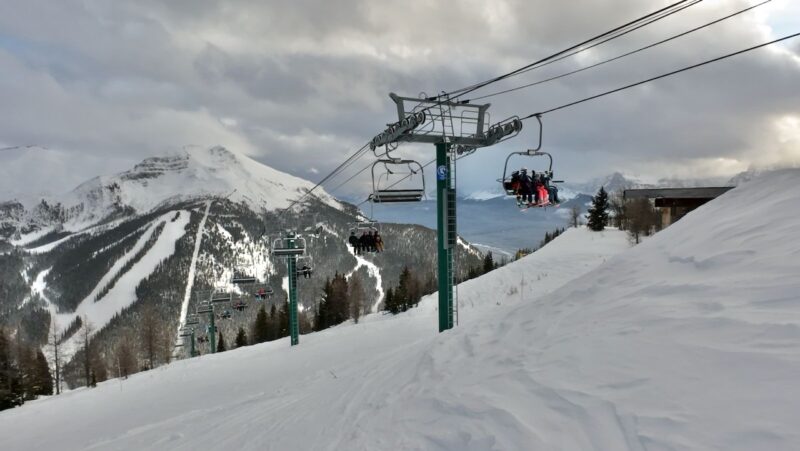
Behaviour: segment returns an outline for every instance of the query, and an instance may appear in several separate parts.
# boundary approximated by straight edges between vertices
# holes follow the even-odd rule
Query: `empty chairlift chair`
[[[306,246],[306,242],[304,238],[300,237],[295,237],[291,238],[279,238],[273,241],[272,251],[272,255],[278,257],[301,256],[305,254]],[[290,246],[290,240],[294,240],[294,246]]]
[[[373,191],[368,200],[373,203],[388,203],[417,202],[421,201],[425,194],[425,180],[423,167],[419,162],[412,160],[391,159],[387,160],[379,160],[372,165],[372,175]],[[376,167],[382,166],[385,172],[376,176]],[[385,182],[381,183],[385,177]]]

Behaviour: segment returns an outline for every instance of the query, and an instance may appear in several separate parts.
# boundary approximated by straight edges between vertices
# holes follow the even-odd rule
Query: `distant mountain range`
[[[435,273],[436,243],[434,231],[418,225],[382,225],[385,253],[355,257],[347,243],[352,224],[361,216],[357,208],[318,189],[289,212],[282,210],[314,185],[310,182],[273,169],[223,147],[191,149],[148,159],[121,173],[95,177],[66,194],[24,201],[9,199],[0,204],[0,323],[19,325],[18,332],[30,340],[43,344],[52,319],[65,331],[62,338],[66,351],[77,349],[78,316],[92,322],[96,344],[109,351],[140,329],[145,313],[155,311],[176,340],[178,327],[210,289],[242,293],[230,284],[233,271],[248,271],[273,288],[275,294],[263,304],[280,308],[286,298],[286,262],[270,254],[272,242],[290,228],[304,235],[315,277],[298,283],[299,302],[304,312],[313,312],[327,278],[340,274],[360,278],[366,293],[366,309],[377,309],[387,288],[397,285],[403,266],[412,267],[422,278]],[[251,307],[217,324],[228,343],[232,343],[239,326],[248,330],[259,305],[250,297]],[[467,244],[457,249],[458,271],[460,277],[482,264],[482,255]],[[205,325],[205,316],[197,327],[202,335]]]

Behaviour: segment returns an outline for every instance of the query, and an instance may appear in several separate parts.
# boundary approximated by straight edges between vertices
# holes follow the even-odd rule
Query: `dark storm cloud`
[[[549,2],[524,0],[443,2],[431,0],[374,2],[365,0],[269,2],[197,0],[118,2],[96,0],[52,2],[0,0],[4,13],[0,18],[0,144],[40,144],[88,159],[102,157],[110,171],[121,170],[132,161],[186,144],[221,144],[245,152],[270,165],[306,177],[320,177],[396,117],[387,95],[390,91],[412,96],[456,88],[518,67],[669,3],[634,0]],[[792,119],[800,116],[800,92],[795,85],[800,71],[800,42],[791,42],[780,48],[764,50],[545,116],[545,144],[558,155],[559,171],[577,179],[618,170],[661,176],[740,170],[752,164],[789,162],[795,153]],[[777,0],[769,7],[624,60],[547,84],[490,99],[492,120],[539,111],[761,42],[799,27],[796,4]],[[485,89],[475,95],[541,79],[605,59],[725,15],[752,3],[735,0],[702,4],[602,47]],[[497,177],[499,154],[527,146],[536,139],[533,124],[528,124],[521,137],[464,161],[465,172],[475,175],[459,179],[465,189],[485,189]],[[405,147],[404,152],[426,158],[431,153],[425,147]]]

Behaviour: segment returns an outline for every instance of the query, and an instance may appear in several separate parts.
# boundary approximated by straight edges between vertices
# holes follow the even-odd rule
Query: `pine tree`
[[[9,340],[4,329],[0,326],[0,410],[11,408],[20,405],[24,402],[23,389],[18,368],[12,358]]]
[[[277,338],[281,338],[289,336],[289,303],[287,299],[278,313],[278,326],[279,334]]]
[[[252,335],[253,343],[261,343],[269,340],[270,336],[270,331],[265,308],[262,305],[262,307],[257,314],[256,318],[254,321],[252,329]]]
[[[495,265],[492,252],[490,252],[492,251],[488,252],[484,258],[483,265],[483,273],[485,274],[492,271],[494,268],[495,270]]]
[[[268,341],[275,340],[280,337],[280,326],[277,308],[275,304],[273,304],[270,309],[268,321],[268,330],[269,332],[268,337]]]
[[[223,337],[221,330],[218,335],[217,346],[216,352],[223,352],[227,350]]]
[[[241,326],[238,330],[235,340],[234,345],[237,348],[247,346],[248,343],[247,338],[245,331]]]
[[[34,364],[34,384],[32,388],[32,393],[34,396],[53,395],[53,381],[50,372],[49,365],[46,358],[40,349],[37,349]]]
[[[390,287],[386,292],[385,297],[384,305],[384,309],[388,311],[393,314],[398,314],[401,310],[394,293],[394,289]]]
[[[609,215],[608,211],[609,207],[608,198],[608,194],[602,186],[593,200],[592,207],[589,209],[587,226],[594,231],[603,231],[608,221]]]

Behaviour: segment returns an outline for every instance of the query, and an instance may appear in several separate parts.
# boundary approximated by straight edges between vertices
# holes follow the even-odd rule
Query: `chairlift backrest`
[[[273,241],[272,252],[272,256],[297,256],[305,254],[306,246],[306,242],[304,238],[298,236],[294,238],[279,238]],[[289,247],[289,240],[294,239],[294,247]]]
[[[421,201],[425,193],[425,185],[424,168],[420,163],[414,160],[394,159],[387,160],[379,160],[374,163],[372,167],[372,179],[373,191],[368,200],[374,203],[383,203],[416,202]],[[385,176],[388,184],[390,175],[398,174],[390,168],[399,166],[405,167],[407,172],[399,172],[407,175],[384,188],[381,187],[381,178]],[[406,179],[413,180],[415,175],[420,175],[421,183],[410,187],[395,189],[391,189],[396,185]],[[375,168],[382,165],[386,173],[376,176]]]

